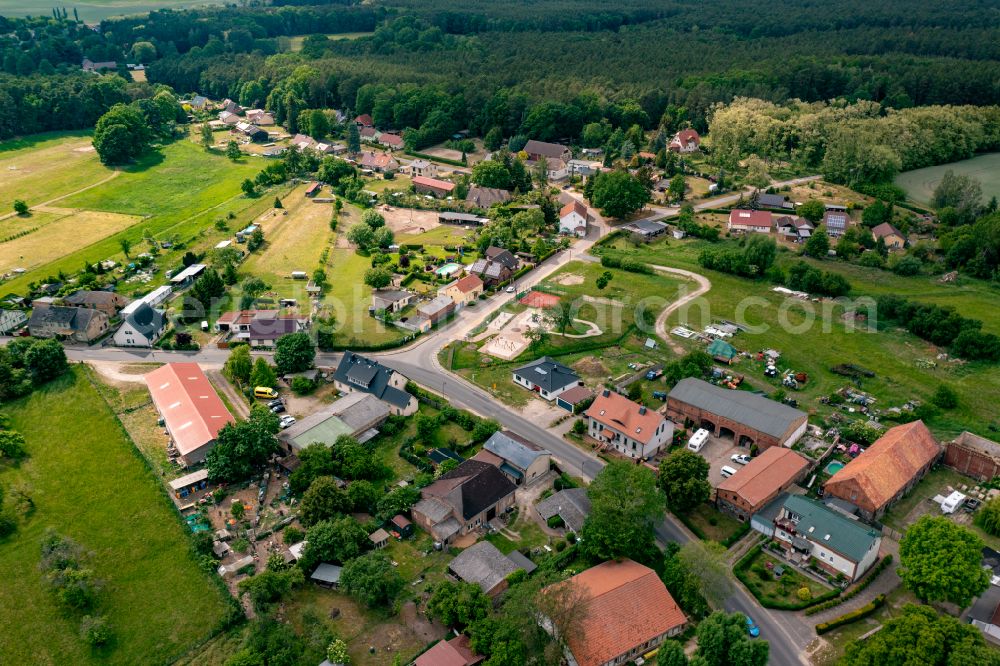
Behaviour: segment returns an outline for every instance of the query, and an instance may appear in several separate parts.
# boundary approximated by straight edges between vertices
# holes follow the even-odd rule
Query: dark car
[[[279,403],[270,407],[270,412],[276,414],[281,413],[285,411],[285,406],[279,402]]]

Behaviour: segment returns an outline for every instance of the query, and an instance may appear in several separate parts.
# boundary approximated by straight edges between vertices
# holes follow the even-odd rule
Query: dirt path
[[[118,362],[100,361],[88,361],[89,365],[104,378],[118,382],[145,384],[145,377],[144,373],[136,372],[128,372],[123,370],[123,364]],[[150,372],[160,364],[148,364]],[[139,365],[137,364],[124,364],[127,365]]]
[[[684,348],[675,341],[670,338],[666,326],[667,320],[672,313],[705,293],[711,289],[711,282],[704,276],[687,270],[657,265],[651,267],[657,271],[681,276],[696,282],[699,286],[693,291],[686,294],[666,307],[657,318],[655,325],[655,332],[676,354],[680,355],[684,353]]]
[[[209,370],[205,372],[218,391],[225,395],[237,417],[247,419],[250,413],[250,409],[245,399],[236,390],[219,370]]]
[[[31,206],[31,209],[42,209],[52,204],[106,183],[117,177],[121,172],[117,169],[108,176],[101,180],[79,189],[59,196],[41,203]],[[0,221],[17,215],[18,214],[12,212],[0,216]],[[68,210],[77,210],[75,209],[65,209]]]

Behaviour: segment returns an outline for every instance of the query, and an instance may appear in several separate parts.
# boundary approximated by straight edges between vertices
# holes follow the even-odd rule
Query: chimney
[[[647,408],[644,406],[640,406],[639,410],[639,414],[641,415],[645,415],[647,411]]]
[[[602,392],[602,396],[606,398],[609,397],[610,393],[610,390],[605,388]]]

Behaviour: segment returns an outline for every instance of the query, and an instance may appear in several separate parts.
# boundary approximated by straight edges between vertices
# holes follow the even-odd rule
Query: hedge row
[[[449,165],[462,167],[467,166],[467,162],[460,160],[455,160],[413,151],[405,151],[406,154],[413,157],[444,163]]]
[[[828,622],[816,624],[815,629],[817,635],[821,635],[839,627],[855,622],[872,614],[878,610],[885,602],[885,594],[879,594],[872,601],[864,606],[833,619]]]
[[[888,554],[880,560],[867,576],[848,592],[842,595],[838,598],[810,608],[805,611],[805,615],[811,615],[832,608],[845,602],[852,598],[861,592],[877,578],[881,572],[889,566],[893,560],[892,554]]]
[[[812,606],[826,602],[840,595],[842,590],[835,588],[808,600],[797,602],[785,602],[773,600],[759,595],[757,587],[746,572],[763,550],[763,544],[759,544],[752,549],[734,565],[733,570],[736,576],[758,601],[763,607],[771,609],[793,611],[803,610]]]
[[[654,272],[652,267],[648,264],[625,256],[617,255],[602,254],[601,259],[601,265],[605,267],[615,268],[631,272],[647,274],[651,274]]]

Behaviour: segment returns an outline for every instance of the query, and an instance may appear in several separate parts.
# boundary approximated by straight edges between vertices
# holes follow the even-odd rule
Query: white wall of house
[[[154,342],[164,333],[162,328],[151,338],[147,338],[145,334],[140,332],[133,327],[127,320],[116,332],[113,337],[114,346],[127,347],[151,347]]]
[[[548,401],[553,401],[560,395],[566,391],[578,385],[576,384],[571,384],[562,387],[556,390],[550,391],[544,390],[539,387],[537,392],[539,396]],[[515,372],[512,376],[515,383],[531,391],[535,391],[538,385],[530,381],[530,379],[523,377]]]
[[[587,219],[575,211],[571,211],[570,213],[560,218],[560,232],[568,234],[577,234],[577,228],[582,226],[585,230],[587,226]]]
[[[623,432],[605,425],[590,416],[589,421],[589,435],[596,440],[609,443],[619,452],[631,458],[645,458],[655,454],[662,447],[671,440],[673,433],[673,424],[664,419],[657,428],[653,437],[645,444]]]
[[[788,447],[792,447],[805,433],[808,427],[808,422],[803,420],[803,423],[792,433],[790,437],[783,442],[783,446]]]

